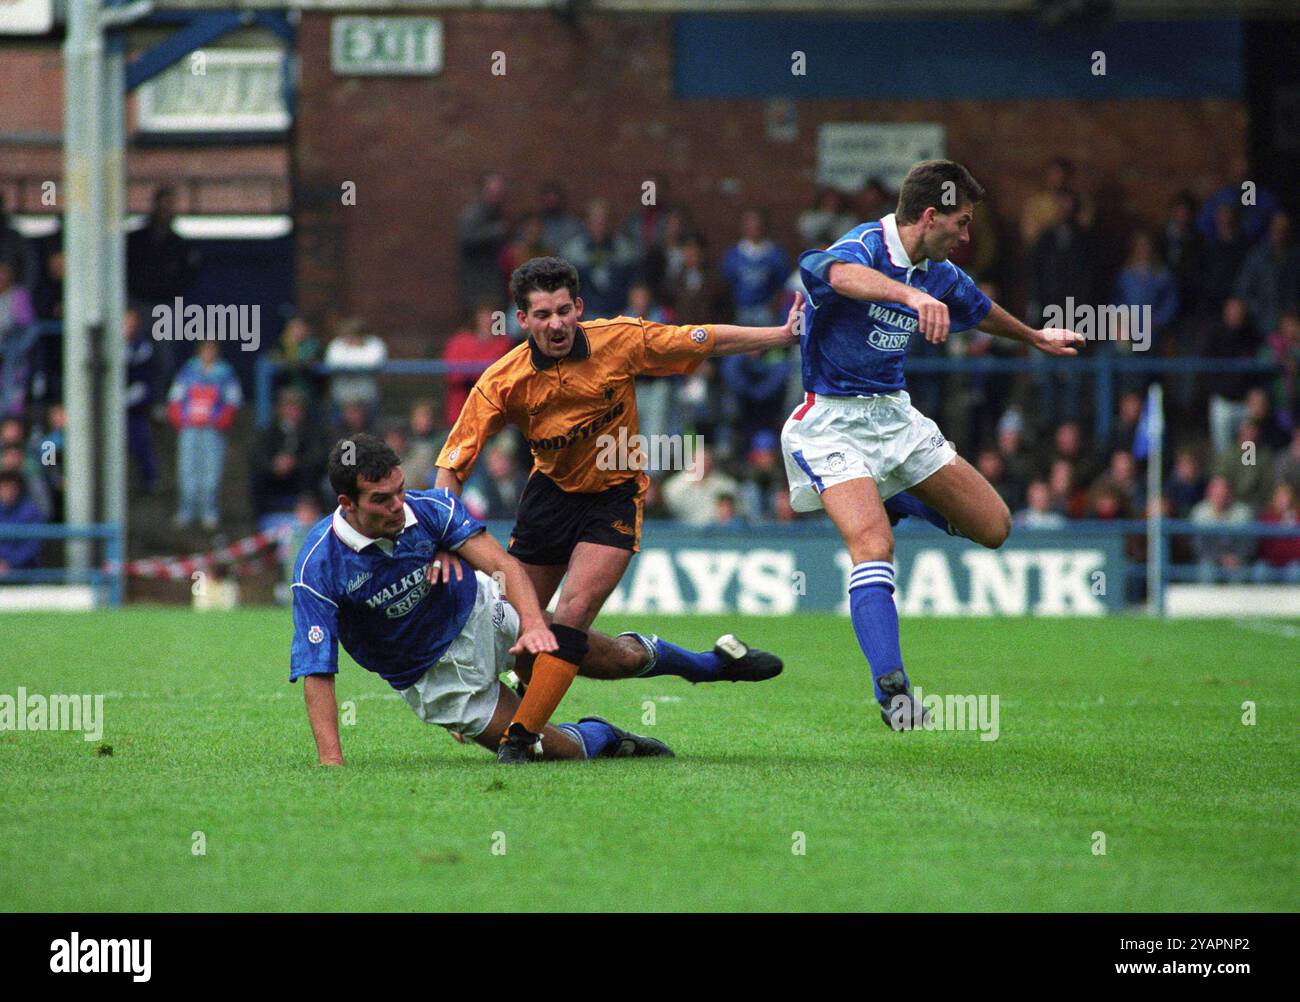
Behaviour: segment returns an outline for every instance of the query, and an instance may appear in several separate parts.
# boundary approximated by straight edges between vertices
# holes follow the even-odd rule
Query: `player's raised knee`
[[[847,540],[848,547],[851,557],[856,564],[865,561],[892,561],[894,552],[894,539],[892,533],[862,532]]]

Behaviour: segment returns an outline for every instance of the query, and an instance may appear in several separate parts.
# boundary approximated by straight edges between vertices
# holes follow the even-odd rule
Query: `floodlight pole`
[[[125,26],[150,11],[150,3],[123,4],[120,0],[68,0],[64,64],[64,236],[66,269],[64,285],[64,399],[66,436],[63,461],[65,473],[65,522],[72,524],[114,522],[122,535],[124,552],[127,521],[126,480],[125,350],[121,328],[125,304]],[[91,565],[91,541],[82,539],[67,542],[67,566],[84,573]]]

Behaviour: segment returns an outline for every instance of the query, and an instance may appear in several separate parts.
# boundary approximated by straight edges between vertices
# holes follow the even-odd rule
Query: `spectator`
[[[201,260],[198,251],[175,232],[176,200],[174,189],[161,185],[154,193],[151,213],[144,226],[128,235],[126,245],[126,276],[129,296],[140,301],[143,316],[152,317],[154,307],[162,303],[171,309],[177,297],[183,297],[190,289],[199,271]],[[172,340],[158,340],[155,346],[154,399],[165,399],[175,371],[176,361]]]
[[[1262,346],[1262,338],[1248,316],[1244,301],[1231,297],[1223,303],[1220,318],[1202,326],[1196,339],[1200,354],[1206,358],[1253,359]],[[1209,427],[1214,454],[1218,455],[1230,446],[1233,433],[1245,415],[1245,398],[1250,388],[1258,382],[1258,377],[1250,373],[1212,373],[1207,380],[1212,389],[1209,399]]]
[[[1113,425],[1107,445],[1107,452],[1112,455],[1117,451],[1134,452],[1135,441],[1144,408],[1143,395],[1135,391],[1127,391],[1121,394],[1117,418]]]
[[[1115,304],[1149,309],[1151,318],[1146,334],[1153,338],[1161,334],[1176,317],[1179,308],[1177,286],[1173,276],[1156,254],[1154,240],[1148,230],[1137,230],[1131,238],[1126,263],[1117,276],[1113,293]]]
[[[714,527],[723,530],[730,530],[743,529],[746,523],[737,510],[736,496],[724,493],[717,496],[715,503]]]
[[[1266,388],[1257,386],[1248,391],[1245,400],[1245,419],[1255,424],[1259,430],[1259,444],[1271,451],[1284,450],[1288,445],[1291,437],[1289,429],[1283,425],[1274,411]]]
[[[372,424],[372,412],[367,405],[359,401],[352,401],[345,404],[340,408],[338,421],[335,425],[334,439],[349,438],[361,433],[370,433]]]
[[[1008,474],[1001,455],[995,448],[985,448],[978,453],[976,467],[1012,511],[1023,507],[1025,499],[1025,485],[1014,481]]]
[[[1251,180],[1246,158],[1236,154],[1232,159],[1228,167],[1225,183],[1211,194],[1201,208],[1197,221],[1203,235],[1212,236],[1215,230],[1219,210],[1226,206],[1240,212],[1246,241],[1253,244],[1264,238],[1268,228],[1270,219],[1280,207],[1279,201],[1271,191],[1258,185],[1256,180]],[[1245,197],[1248,191],[1254,194],[1248,205]]]
[[[1073,474],[1073,481],[1076,485],[1090,483],[1099,472],[1098,462],[1085,446],[1079,424],[1075,421],[1066,421],[1056,428],[1053,439],[1053,451],[1048,460],[1049,464],[1058,459],[1065,459],[1070,463]]]
[[[1290,583],[1300,582],[1300,532],[1293,536],[1261,537],[1258,546],[1258,557],[1262,564],[1260,578],[1267,579],[1277,577],[1279,571],[1283,572],[1282,577]],[[1263,525],[1286,526],[1296,526],[1300,519],[1297,509],[1297,495],[1290,485],[1284,482],[1276,485],[1268,504],[1260,514],[1258,521]]]
[[[683,209],[674,207],[667,210],[663,217],[662,237],[658,241],[647,248],[642,262],[642,278],[657,298],[662,299],[683,268],[684,243],[690,231],[687,215]]]
[[[656,248],[662,247],[666,239],[669,220],[675,211],[668,198],[668,182],[661,175],[648,180],[649,188],[642,186],[638,192],[638,207],[623,222],[621,235],[634,249],[637,260],[643,260]]]
[[[774,299],[782,290],[792,267],[789,257],[776,243],[766,236],[766,221],[764,212],[756,207],[743,211],[740,219],[741,239],[724,254],[722,270],[736,307],[735,320],[738,325],[769,326],[777,323]]]
[[[824,249],[832,244],[848,231],[854,228],[859,222],[848,209],[846,199],[841,191],[828,187],[819,190],[815,205],[799,215],[796,225],[802,248]]]
[[[502,327],[497,327],[497,321],[503,314],[492,302],[484,301],[476,306],[471,324],[456,332],[448,341],[441,360],[446,363],[473,367],[469,372],[450,372],[445,375],[444,422],[448,428],[455,424],[474,384],[483,370],[506,354],[512,347]]]
[[[767,520],[776,517],[775,501],[778,494],[787,490],[782,462],[778,435],[774,430],[763,429],[755,433],[749,443],[746,476],[739,495],[740,509],[751,519]]]
[[[664,481],[662,491],[664,502],[671,516],[689,526],[705,527],[716,523],[718,498],[723,495],[736,496],[740,488],[735,479],[715,468],[711,453],[702,445],[696,449],[696,468],[675,473]]]
[[[219,525],[218,495],[224,461],[225,437],[242,403],[241,389],[232,367],[220,357],[220,345],[215,340],[199,341],[196,355],[181,367],[169,395],[169,419],[178,432],[178,469],[179,507],[173,523],[179,528],[190,527],[197,516],[206,530],[213,532]]]
[[[275,421],[258,433],[251,462],[252,497],[254,510],[259,517],[292,510],[300,495],[319,492],[326,473],[328,447],[309,418],[307,396],[296,386],[282,388],[277,398]]]
[[[1280,210],[1272,217],[1266,241],[1256,245],[1246,254],[1234,287],[1234,295],[1243,300],[1252,319],[1261,331],[1271,331],[1277,328],[1283,311],[1296,309],[1300,286],[1300,251],[1292,239],[1290,217]]]
[[[1036,480],[1030,483],[1026,492],[1026,507],[1017,512],[1014,518],[1014,524],[1019,527],[1030,529],[1056,529],[1064,527],[1067,523],[1064,515],[1052,508],[1051,492],[1046,481]]]
[[[508,439],[498,439],[488,448],[484,463],[477,467],[466,484],[464,493],[467,506],[475,516],[481,519],[512,520],[515,516],[523,490],[528,478],[527,474],[517,468]]]
[[[1094,484],[1088,494],[1088,517],[1100,520],[1115,520],[1131,518],[1135,514],[1128,504],[1124,496],[1112,483],[1104,479]]]
[[[1176,450],[1173,469],[1166,485],[1166,496],[1169,502],[1170,514],[1176,518],[1186,518],[1194,506],[1205,497],[1206,480],[1200,460],[1195,450],[1186,446]]]
[[[6,443],[0,446],[0,472],[10,472],[18,474],[23,480],[26,492],[47,521],[54,515],[53,500],[38,467],[20,442],[23,436],[22,422],[10,419],[5,424],[6,434],[11,421],[17,423],[17,434],[12,437],[13,444]]]
[[[797,362],[783,348],[766,351],[761,350],[725,356],[719,361],[722,378],[728,391],[729,417],[728,424],[738,443],[748,443],[758,431],[779,429],[786,416],[785,393],[787,379]]]
[[[65,260],[63,246],[63,233],[59,231],[47,238],[43,246],[37,273],[38,277],[33,290],[33,304],[37,318],[43,320],[60,320],[63,316],[63,291],[65,268]]]
[[[638,376],[635,381],[640,432],[648,438],[678,431],[673,413],[675,398],[682,380],[680,376],[662,377],[650,377]],[[629,289],[629,301],[622,313],[627,316],[636,317],[656,323],[666,323],[670,320],[665,309],[654,301],[652,289],[648,283],[638,282]]]
[[[682,246],[682,260],[680,270],[668,283],[666,302],[673,310],[676,322],[683,324],[704,323],[728,314],[730,307],[724,287],[706,260],[707,244],[700,234],[691,234],[684,239]]]
[[[1169,216],[1162,231],[1162,253],[1164,261],[1174,278],[1181,312],[1187,314],[1198,312],[1201,307],[1202,290],[1201,286],[1204,269],[1205,237],[1195,224],[1196,200],[1190,192],[1182,191],[1171,201]]]
[[[1044,187],[1026,200],[1021,217],[1020,232],[1023,248],[1032,248],[1046,231],[1056,224],[1059,212],[1059,195],[1069,194],[1078,198],[1078,220],[1084,227],[1091,226],[1093,215],[1092,209],[1074,189],[1074,166],[1067,158],[1057,156],[1047,164],[1044,179]]]
[[[33,499],[47,511],[51,522],[62,522],[64,513],[64,465],[61,460],[64,455],[64,434],[66,415],[62,404],[54,403],[46,409],[44,427],[34,426],[28,444],[25,468],[30,479],[29,489]]]
[[[1255,551],[1255,540],[1248,536],[1206,534],[1192,536],[1192,549],[1199,566],[1199,575],[1202,582],[1211,584],[1222,575],[1238,579]],[[1189,520],[1200,525],[1227,526],[1251,523],[1251,508],[1239,501],[1234,501],[1231,486],[1223,477],[1217,476],[1210,480],[1205,498],[1192,509]]]
[[[589,204],[585,229],[565,246],[561,255],[576,267],[581,277],[585,317],[589,319],[614,317],[625,304],[638,262],[637,248],[623,236],[612,230],[607,204],[597,199]]]
[[[1050,496],[1050,509],[1059,513],[1068,518],[1080,518],[1084,516],[1087,503],[1086,494],[1078,487],[1078,479],[1073,465],[1068,459],[1058,458],[1051,463],[1048,481]]]
[[[0,526],[40,525],[45,523],[46,519],[39,508],[27,493],[23,476],[15,471],[3,470],[0,474]],[[29,569],[37,565],[42,543],[40,539],[13,539],[0,536],[0,583],[13,571]]]
[[[871,177],[866,183],[858,198],[859,214],[860,218],[854,220],[850,227],[862,222],[877,221],[895,210],[897,203],[897,192],[891,192],[877,177]]]
[[[38,337],[33,306],[27,289],[16,283],[13,262],[0,259],[0,416],[20,416],[26,413],[28,385],[30,377],[30,357]]]
[[[296,559],[308,535],[325,514],[320,499],[316,492],[302,494],[296,499],[293,509],[293,521],[278,550],[283,571],[282,578],[275,591],[277,603],[286,604],[290,602],[290,587],[293,581]]]
[[[130,304],[124,314],[122,326],[126,344],[125,359],[127,370],[127,384],[126,397],[128,449],[139,470],[144,490],[150,496],[159,492],[157,468],[153,448],[150,416],[154,402],[154,340],[142,331],[140,309]]]
[[[1300,318],[1295,311],[1289,311],[1281,316],[1278,328],[1268,339],[1265,355],[1278,369],[1275,385],[1274,394],[1279,420],[1285,427],[1294,428],[1300,425]]]
[[[458,220],[458,246],[460,262],[462,301],[466,309],[485,299],[498,300],[503,294],[503,284],[498,264],[509,234],[509,228],[503,213],[504,179],[498,171],[487,171],[480,178],[478,198],[463,209]]]
[[[1229,484],[1235,498],[1255,508],[1262,506],[1265,502],[1273,481],[1273,469],[1274,463],[1272,451],[1260,442],[1260,430],[1248,417],[1240,423],[1236,447],[1226,451],[1218,457],[1215,473]]]
[[[5,195],[0,190],[0,262],[9,263],[15,284],[31,289],[38,281],[38,262],[30,242],[11,226]]]
[[[312,369],[322,361],[322,347],[311,324],[302,315],[295,315],[287,321],[281,333],[280,342],[272,353],[272,358],[280,367],[274,388],[293,387],[304,395],[309,413],[314,412],[319,402],[323,385],[323,377]]]
[[[1293,431],[1289,446],[1285,454],[1280,458],[1275,467],[1274,478],[1275,483],[1287,483],[1299,497],[1300,495],[1300,428]]]
[[[380,337],[367,332],[364,322],[359,318],[353,317],[340,322],[337,335],[327,346],[324,360],[325,366],[331,372],[330,392],[333,405],[339,409],[350,403],[360,403],[373,412],[378,406],[379,396],[377,375],[387,361],[387,346]]]
[[[548,181],[541,187],[541,202],[542,240],[545,245],[559,249],[565,248],[571,241],[581,235],[583,228],[581,220],[575,215],[567,211],[567,195],[562,185],[555,181]]]
[[[440,446],[435,420],[435,409],[432,401],[420,400],[412,406],[407,426],[407,444],[405,452],[399,453],[408,484],[411,488],[424,489],[431,487],[436,471],[436,461]]]
[[[503,246],[498,262],[501,278],[498,288],[503,290],[508,288],[509,279],[514,270],[530,259],[537,257],[552,256],[557,253],[557,249],[545,241],[542,216],[536,212],[526,216],[521,220],[511,240]],[[494,295],[489,301],[495,305],[499,297]]]
[[[1033,476],[1033,461],[1023,441],[1023,418],[1017,408],[1010,408],[1000,417],[996,430],[997,449],[1003,463],[1004,468],[1011,482],[1016,485],[1017,499],[1023,503],[1023,493]]]
[[[1144,484],[1139,479],[1136,463],[1130,453],[1119,449],[1111,455],[1106,474],[1099,478],[1094,487],[1111,491],[1121,500],[1121,507],[1127,514],[1121,517],[1136,517],[1146,511],[1146,493]]]
[[[1249,246],[1241,231],[1238,207],[1232,204],[1222,204],[1216,210],[1214,228],[1207,241],[1204,256],[1204,268],[1201,278],[1201,300],[1203,314],[1212,316],[1218,314],[1225,300],[1231,295]]]

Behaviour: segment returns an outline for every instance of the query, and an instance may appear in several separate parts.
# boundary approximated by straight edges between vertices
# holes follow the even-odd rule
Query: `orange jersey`
[[[437,466],[454,470],[463,483],[486,442],[507,424],[516,425],[527,439],[534,458],[534,468],[552,479],[563,491],[593,494],[638,476],[644,489],[646,476],[624,463],[613,464],[622,468],[601,469],[597,461],[603,435],[629,442],[638,431],[635,377],[662,376],[691,373],[714,350],[712,325],[667,325],[626,317],[580,323],[569,355],[559,360],[544,355],[528,339],[488,368],[476,383],[437,460]]]

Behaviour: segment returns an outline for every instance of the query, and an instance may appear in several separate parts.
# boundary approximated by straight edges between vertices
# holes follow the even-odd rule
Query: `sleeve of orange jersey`
[[[484,390],[481,379],[473,388],[436,461],[437,466],[454,471],[460,483],[465,482],[485,443],[502,429],[507,421],[504,410],[490,399]]]
[[[706,358],[713,354],[714,332],[712,324],[696,325],[669,325],[643,320],[643,357],[637,371],[641,374],[655,376],[689,374]]]

